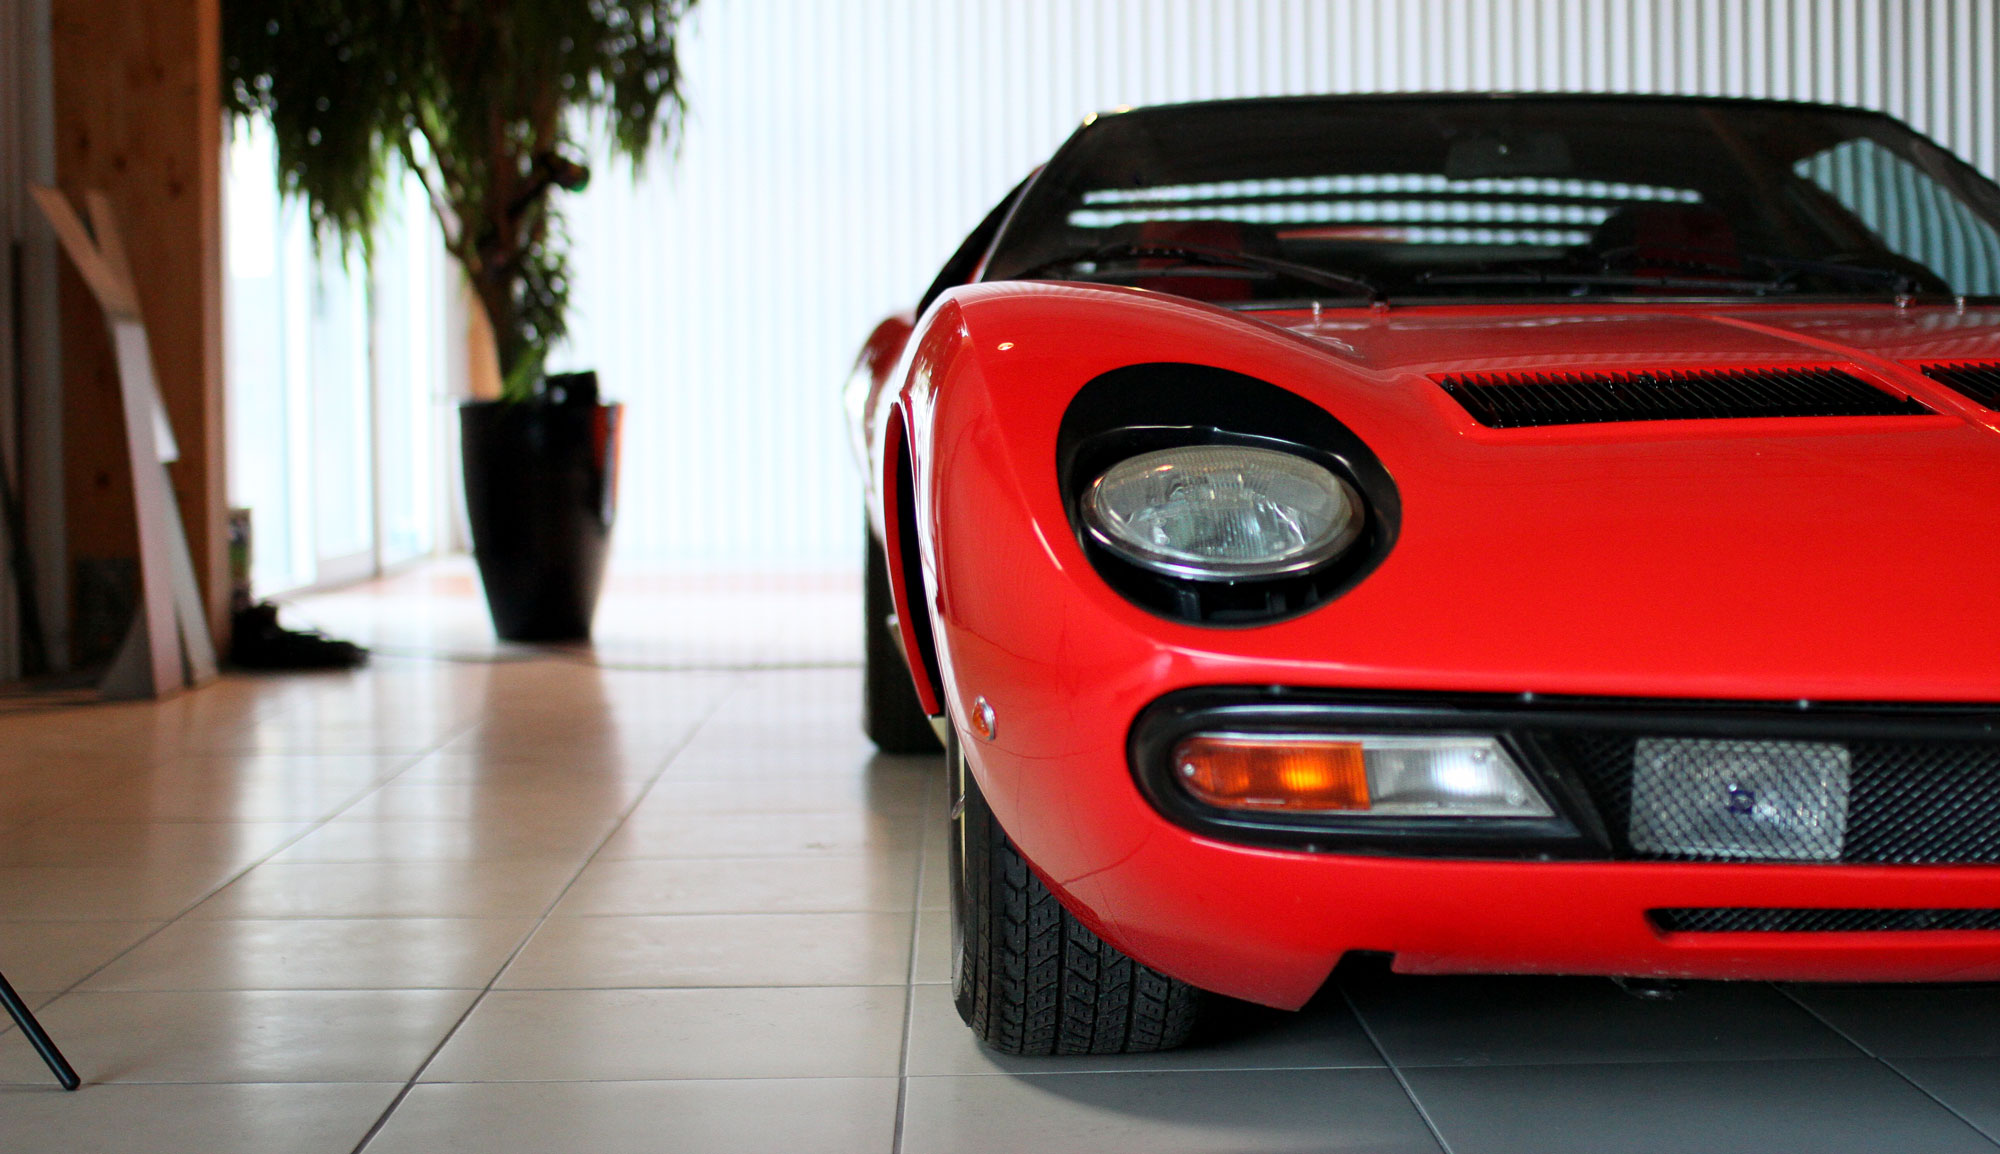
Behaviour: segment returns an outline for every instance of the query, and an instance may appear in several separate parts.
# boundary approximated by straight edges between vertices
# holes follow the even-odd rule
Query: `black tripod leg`
[[[77,1090],[81,1080],[35,1017],[4,977],[0,974],[0,999],[15,1022],[27,1036],[66,1092]]]

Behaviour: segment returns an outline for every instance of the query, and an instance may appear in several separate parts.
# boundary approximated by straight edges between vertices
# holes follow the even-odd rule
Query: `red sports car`
[[[1092,118],[972,233],[914,312],[877,328],[848,389],[871,521],[867,727],[886,749],[945,740],[953,785],[955,981],[959,1009],[988,1046],[1020,1054],[1169,1048],[1185,1038],[1209,991],[1276,1007],[1299,1007],[1349,952],[1389,954],[1397,971],[1867,980],[2000,979],[2000,189],[1895,119],[1837,106],[1725,99],[1458,95],[1247,100],[1135,109]]]

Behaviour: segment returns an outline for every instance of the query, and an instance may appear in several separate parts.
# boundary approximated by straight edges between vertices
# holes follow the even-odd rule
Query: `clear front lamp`
[[[1445,738],[1377,737],[1364,742],[1376,813],[1415,815],[1506,816],[1549,817],[1551,810],[1498,742],[1488,737]]]
[[[1497,739],[1485,736],[1344,735],[1203,733],[1183,739],[1173,752],[1176,777],[1193,797],[1215,807],[1250,811],[1337,812],[1388,817],[1550,817],[1553,811]]]
[[[1337,556],[1360,536],[1364,520],[1363,503],[1348,483],[1314,461],[1290,453],[1254,447],[1223,445],[1192,445],[1145,453],[1119,462],[1095,481],[1082,504],[1085,523],[1097,542],[1143,567],[1177,576],[1214,579],[1278,576],[1307,571]]]

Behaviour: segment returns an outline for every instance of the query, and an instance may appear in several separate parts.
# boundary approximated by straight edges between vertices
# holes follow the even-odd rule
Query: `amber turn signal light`
[[[1174,750],[1175,769],[1184,787],[1198,800],[1221,808],[1290,811],[1334,811],[1370,809],[1370,797],[1364,745],[1359,741],[1256,737],[1201,733],[1181,741]]]

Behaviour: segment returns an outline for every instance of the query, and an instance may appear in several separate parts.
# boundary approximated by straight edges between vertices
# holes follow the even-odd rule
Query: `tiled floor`
[[[0,1150],[227,1154],[588,1151],[940,1154],[944,1152],[1585,1151],[1994,1151],[2000,1148],[2000,988],[1693,987],[1671,1001],[1638,1001],[1600,980],[1399,978],[1356,966],[1300,1016],[1240,1008],[1185,1052],[1134,1059],[1009,1060],[982,1051],[955,1018],[946,982],[941,779],[935,759],[876,757],[855,731],[857,590],[842,581],[625,578],[612,589],[597,651],[524,652],[491,644],[465,570],[451,566],[303,605],[304,615],[383,650],[364,673],[232,679],[170,701],[0,715],[0,968],[25,992],[87,1080],[81,1093],[61,1094],[17,1033],[0,1034]]]

